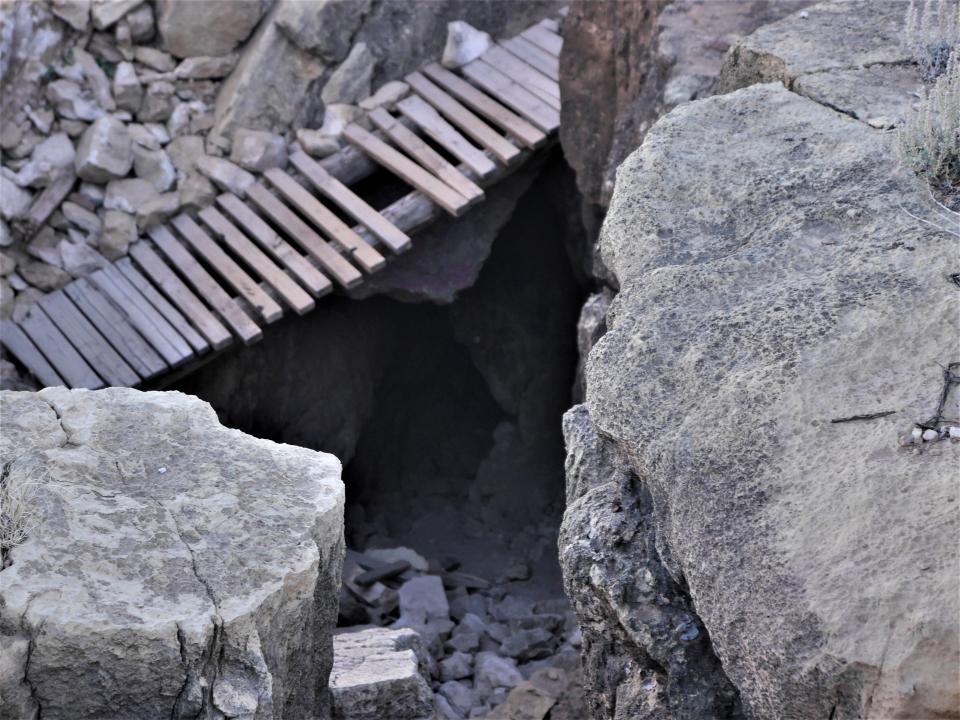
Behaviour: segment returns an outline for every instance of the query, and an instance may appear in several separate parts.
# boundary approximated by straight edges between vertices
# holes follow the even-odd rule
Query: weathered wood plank
[[[140,381],[140,377],[122,358],[70,300],[61,289],[43,296],[38,302],[48,316],[101,378],[111,385],[131,387],[136,386]]]
[[[487,150],[503,164],[508,164],[519,158],[521,150],[447,93],[417,71],[406,76],[405,80],[417,94],[432,105],[452,123]],[[398,122],[397,125],[413,135],[403,124]]]
[[[39,304],[35,303],[30,308],[27,315],[20,323],[20,327],[33,342],[61,377],[65,379],[69,387],[76,388],[99,389],[105,386],[101,379],[53,323]]]
[[[543,27],[551,32],[555,34],[560,35],[560,23],[556,19],[550,18],[545,18],[536,24],[539,26]]]
[[[265,176],[281,195],[296,207],[340,246],[362,267],[368,272],[375,272],[383,268],[386,263],[385,258],[369,244],[358,236],[353,230],[293,178],[281,170],[274,168],[266,172]]]
[[[479,86],[522,115],[537,127],[546,132],[552,132],[559,128],[560,122],[559,112],[545,103],[524,87],[480,59],[476,59],[462,68],[463,74]]]
[[[135,268],[129,258],[122,258],[113,264],[120,272],[177,331],[197,353],[205,353],[210,349],[210,345],[182,314]]]
[[[520,33],[520,35],[534,44],[555,57],[559,57],[562,47],[563,42],[560,36],[541,25],[535,25]]]
[[[200,211],[199,216],[209,229],[237,254],[251,269],[262,277],[265,282],[272,286],[284,301],[300,315],[312,310],[315,305],[313,298],[247,238],[244,234],[212,206]]]
[[[367,115],[392,141],[463,196],[472,204],[482,201],[485,195],[484,191],[414,133],[405,126],[400,123],[383,108],[377,108]]]
[[[360,223],[364,225],[378,238],[395,252],[404,252],[412,246],[408,236],[383,218],[381,214],[327,172],[304,152],[296,151],[290,158],[291,163],[298,169],[317,190],[333,201]]]
[[[224,193],[217,197],[217,203],[269,253],[299,279],[312,295],[319,297],[331,291],[333,286],[330,280],[304,256],[283,239],[258,215],[236,196],[230,193]]]
[[[0,344],[6,347],[13,356],[45,387],[65,386],[66,384],[57,372],[50,364],[25,333],[12,321],[0,321]]]
[[[555,81],[559,82],[559,63],[558,59],[522,37],[518,36],[500,43],[504,48],[519,58]]]
[[[210,304],[245,344],[252,344],[262,338],[262,330],[240,307],[172,234],[165,226],[156,226],[148,231],[149,236],[174,267],[178,269],[198,294]]]
[[[466,165],[481,178],[489,177],[496,169],[494,162],[465,138],[435,110],[418,95],[410,95],[397,104],[398,110],[413,121],[440,146]]]
[[[194,357],[194,352],[187,342],[113,266],[108,266],[88,276],[91,282],[120,308],[129,321],[160,354],[171,367],[175,367]]]
[[[361,273],[354,267],[329,243],[321,237],[295,213],[262,185],[258,184],[248,188],[247,196],[260,210],[274,221],[290,238],[301,246],[339,283],[346,288],[353,287],[363,281]]]
[[[543,145],[547,140],[547,135],[532,124],[448,70],[435,63],[431,63],[422,69],[423,73],[470,108],[513,135],[523,144],[532,150]]]
[[[206,338],[214,349],[218,350],[230,344],[232,337],[230,333],[204,304],[162,260],[146,242],[138,242],[130,247],[129,254],[163,292],[183,313]]]
[[[516,57],[500,46],[494,45],[481,57],[484,61],[506,75],[514,79],[556,110],[560,111],[560,93],[559,84]]]
[[[343,135],[348,141],[362,148],[376,160],[408,183],[422,192],[453,216],[462,215],[469,207],[468,200],[444,183],[399,152],[358,125],[352,124],[345,128]]]
[[[84,278],[80,278],[69,284],[64,289],[67,295],[88,319],[144,380],[151,379],[168,369],[168,365],[152,347],[123,316],[113,304]]]
[[[247,300],[267,323],[272,323],[282,316],[282,308],[243,270],[186,214],[180,214],[171,221],[173,225],[190,245],[214,268],[233,289]]]

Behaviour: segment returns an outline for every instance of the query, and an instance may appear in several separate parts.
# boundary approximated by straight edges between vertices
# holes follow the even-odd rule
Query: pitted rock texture
[[[0,702],[0,717],[85,719],[218,717],[292,719],[329,717],[327,681],[332,663],[332,642],[343,553],[343,491],[339,462],[330,455],[256,439],[223,427],[208,404],[181,394],[112,389],[95,392],[57,388],[34,393],[4,392],[0,450],[5,482],[34,481],[43,523],[9,555],[12,563],[0,573],[0,631],[3,647],[13,647],[14,668],[0,662],[0,689],[20,681]]]
[[[677,108],[661,120],[618,172],[617,185],[601,238],[602,257],[621,287],[607,317],[608,331],[591,352],[587,373],[587,402],[597,434],[615,444],[638,479],[632,498],[647,508],[662,563],[687,592],[748,718],[957,717],[960,696],[955,669],[958,663],[957,444],[900,448],[897,437],[935,409],[943,384],[941,365],[954,360],[959,339],[955,291],[943,270],[943,259],[959,252],[957,239],[912,220],[901,208],[924,213],[927,192],[919,180],[898,167],[890,137],[776,85],[758,85]],[[629,628],[645,619],[623,598],[608,611],[609,624]],[[638,540],[597,548],[600,560],[631,552]],[[888,410],[894,414],[870,421],[833,424],[831,419]]]

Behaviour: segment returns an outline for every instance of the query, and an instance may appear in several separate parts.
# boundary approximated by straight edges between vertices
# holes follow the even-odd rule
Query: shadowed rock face
[[[0,573],[1,717],[73,719],[227,717],[298,719],[328,717],[327,680],[332,662],[332,642],[343,553],[343,493],[339,463],[333,456],[259,440],[221,426],[209,405],[178,393],[146,393],[122,388],[92,392],[60,389],[2,395],[4,424],[0,447],[5,483],[34,482],[42,523],[10,555],[11,564]]]
[[[601,483],[578,502],[595,504],[588,525],[576,502],[568,510],[560,556],[568,576],[582,577],[580,558],[588,551],[598,569],[593,584],[568,583],[576,601],[602,616],[584,623],[586,647],[620,634],[633,641],[621,645],[638,667],[652,667],[644,649],[660,627],[647,600],[605,590],[603,576],[625,561],[636,569],[656,558],[686,595],[728,678],[737,689],[746,718],[957,717],[958,617],[956,443],[901,448],[897,438],[935,409],[944,382],[940,365],[955,360],[958,330],[955,295],[941,261],[958,253],[957,239],[922,226],[899,208],[922,214],[926,193],[918,180],[898,168],[889,136],[776,85],[760,85],[676,108],[652,129],[641,148],[622,165],[601,238],[602,255],[621,288],[607,316],[608,331],[591,352],[587,370],[587,406],[597,435],[621,461],[602,460]],[[868,422],[830,423],[831,419],[888,410],[894,414]],[[596,531],[607,517],[637,532]],[[655,557],[644,528],[653,528]],[[662,703],[679,701],[668,689]]]

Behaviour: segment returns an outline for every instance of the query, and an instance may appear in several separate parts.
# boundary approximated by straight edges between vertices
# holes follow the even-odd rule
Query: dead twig
[[[830,422],[834,424],[857,421],[870,420],[888,416],[895,413],[895,410],[889,410],[875,413],[856,415],[848,417],[831,419]]]

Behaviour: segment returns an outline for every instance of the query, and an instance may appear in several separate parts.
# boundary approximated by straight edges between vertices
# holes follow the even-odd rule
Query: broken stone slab
[[[128,174],[133,163],[131,138],[125,124],[106,115],[90,125],[84,133],[77,147],[75,161],[76,173],[81,179],[98,183],[105,183],[111,180],[121,178]]]
[[[355,104],[360,100],[369,96],[371,91],[371,79],[376,66],[376,59],[370,51],[365,42],[358,42],[351,49],[347,56],[331,75],[321,93],[321,98],[325,105],[338,103],[343,104]]]
[[[0,174],[0,215],[5,221],[15,220],[26,216],[32,201],[32,196],[30,192],[20,187],[4,174]]]
[[[105,30],[122,18],[129,12],[141,4],[146,0],[93,0],[91,11],[94,26],[99,30]]]
[[[75,30],[81,33],[85,32],[88,26],[90,19],[90,12],[91,0],[53,0],[51,7],[53,14],[62,19]]]
[[[417,653],[413,648],[420,641],[411,630],[390,630],[382,628],[371,628],[358,631],[341,631],[334,635],[334,659],[329,681],[333,719],[338,720],[423,720],[430,717],[433,707],[433,696],[427,678],[422,674]]]
[[[172,72],[177,64],[169,53],[153,48],[146,46],[137,46],[135,50],[135,57],[137,62],[153,70],[163,73]]]
[[[15,305],[16,294],[11,285],[6,277],[0,277],[0,319],[11,319]],[[4,681],[5,677],[9,678],[13,673],[9,670],[3,667],[3,660],[0,660],[0,690],[4,689],[4,685],[8,685],[8,692],[10,683]],[[2,642],[2,638],[0,638],[0,653],[4,648]]]
[[[154,12],[151,3],[145,3],[128,12],[123,19],[123,21],[129,29],[131,40],[136,43],[141,43],[148,42],[153,39],[155,32]]]
[[[197,172],[190,172],[181,176],[177,186],[177,191],[182,209],[192,211],[198,211],[212,204],[216,196],[217,192],[210,180]]]
[[[513,688],[523,682],[524,678],[517,668],[516,661],[510,658],[504,658],[493,652],[483,651],[476,654],[474,661],[474,684],[479,693],[483,696],[489,695],[495,688]]]
[[[191,57],[183,59],[176,67],[173,74],[178,78],[195,80],[206,79],[218,79],[226,77],[233,69],[239,58],[239,54],[233,53],[228,55],[216,57],[206,56]]]
[[[364,98],[359,101],[358,106],[364,110],[370,111],[379,107],[382,107],[388,110],[394,110],[397,102],[402,99],[408,94],[410,89],[407,83],[400,81],[390,81],[380,87],[373,95]]]
[[[207,155],[202,155],[194,161],[196,169],[223,190],[232,192],[241,198],[245,197],[246,190],[256,182],[256,178],[251,174],[228,160]]]
[[[525,661],[539,659],[550,656],[555,650],[559,640],[553,633],[542,627],[514,631],[501,643],[500,650],[503,655]]]
[[[282,136],[265,131],[240,128],[234,134],[230,156],[230,160],[248,171],[262,173],[271,168],[284,168],[287,164],[287,151],[286,142]]]
[[[172,83],[164,81],[157,81],[149,84],[143,98],[140,109],[136,116],[138,121],[142,123],[164,122],[169,118],[174,108],[175,87]]]
[[[466,716],[472,709],[478,705],[480,701],[475,691],[465,683],[460,681],[447,681],[440,685],[438,692],[449,704],[463,716]]]
[[[324,134],[318,130],[305,128],[297,130],[296,135],[297,141],[302,148],[312,157],[322,159],[334,154],[340,149],[340,143],[338,139]]]
[[[60,79],[50,82],[46,87],[46,97],[53,107],[57,115],[67,119],[91,122],[103,116],[106,112],[93,102],[85,97],[83,90],[79,84],[70,80]]]
[[[320,134],[335,138],[339,138],[348,124],[355,122],[366,124],[366,113],[358,107],[345,104],[330,104],[325,107],[323,123],[319,129]]]
[[[22,167],[15,177],[15,182],[22,187],[34,187],[39,188],[46,187],[59,177],[67,173],[72,173],[76,155],[73,144],[65,133],[58,133],[51,136],[36,146],[28,163]]]
[[[138,229],[143,232],[165,221],[177,213],[180,207],[180,197],[177,191],[159,194],[140,205],[136,211],[136,218]]]
[[[115,110],[116,106],[111,91],[111,84],[105,72],[91,55],[80,47],[73,47],[73,54],[76,62],[83,70],[86,85],[92,90],[97,105],[102,109],[108,112]]]
[[[159,194],[151,182],[140,178],[128,178],[114,181],[107,183],[103,206],[106,210],[119,210],[129,214],[135,214],[137,210]]]
[[[166,122],[166,129],[171,137],[176,137],[188,133],[190,128],[192,113],[191,103],[184,102],[175,106]]]
[[[262,440],[222,427],[210,405],[178,393],[147,393],[117,388],[91,392],[56,388],[34,393],[3,393],[4,424],[0,452],[10,482],[42,477],[36,499],[44,514],[43,529],[12,550],[0,584],[0,620],[6,636],[30,642],[31,653],[18,664],[21,687],[30,690],[33,713],[40,701],[48,717],[115,717],[119,706],[129,718],[196,716],[203,707],[227,717],[272,717],[278,708],[309,708],[316,718],[327,718],[336,594],[343,549],[343,492],[339,462],[330,455]]]
[[[19,275],[27,282],[35,288],[45,292],[49,292],[65,286],[72,279],[70,275],[59,267],[42,262],[34,261],[28,261],[20,265]]]
[[[133,166],[135,175],[150,182],[158,192],[165,192],[172,188],[177,178],[177,172],[167,152],[162,149],[151,150],[134,143],[133,150],[134,161]]]
[[[145,125],[137,123],[131,123],[127,125],[131,138],[132,142],[143,147],[152,150],[160,149],[161,144],[155,135]]]
[[[139,112],[143,98],[144,91],[133,64],[128,62],[121,62],[115,68],[112,86],[113,94],[118,107],[135,115]]]
[[[54,113],[48,109],[44,109],[34,110],[28,106],[25,110],[27,116],[36,129],[43,135],[49,135],[55,118]]]
[[[472,661],[472,656],[464,652],[456,651],[439,663],[440,677],[442,681],[459,680],[469,677],[473,674]]]
[[[492,37],[487,33],[478,29],[463,21],[448,22],[446,42],[441,60],[443,66],[452,69],[459,68],[484,54],[494,43]]]
[[[360,558],[362,564],[364,556],[382,562],[390,563],[398,561],[405,561],[409,563],[411,567],[421,572],[427,572],[429,568],[428,561],[421,555],[411,548],[405,547],[397,547],[393,548],[369,548],[364,552]]]
[[[436,576],[421,576],[407,581],[400,587],[399,594],[401,617],[421,615],[428,620],[449,620],[449,605],[440,578]]]
[[[62,204],[60,210],[68,221],[90,235],[96,237],[101,233],[102,227],[102,221],[94,212],[74,202],[67,201]]]
[[[486,716],[492,720],[543,720],[556,703],[556,698],[529,682],[524,681],[511,690],[506,696],[506,700],[495,708]]]
[[[8,276],[16,270],[17,264],[17,258],[8,253],[0,251],[0,276]]]
[[[361,587],[368,587],[380,581],[393,578],[401,574],[410,568],[410,563],[404,560],[400,560],[392,563],[388,563],[383,565],[363,572],[355,576],[353,581]]]
[[[75,242],[69,239],[62,239],[58,246],[63,264],[63,269],[74,278],[83,277],[107,265],[108,261],[98,252],[84,241]]]
[[[98,247],[103,256],[112,261],[126,255],[130,244],[136,241],[138,235],[136,222],[134,216],[128,213],[116,210],[108,210],[103,217],[102,231],[98,243]]]

